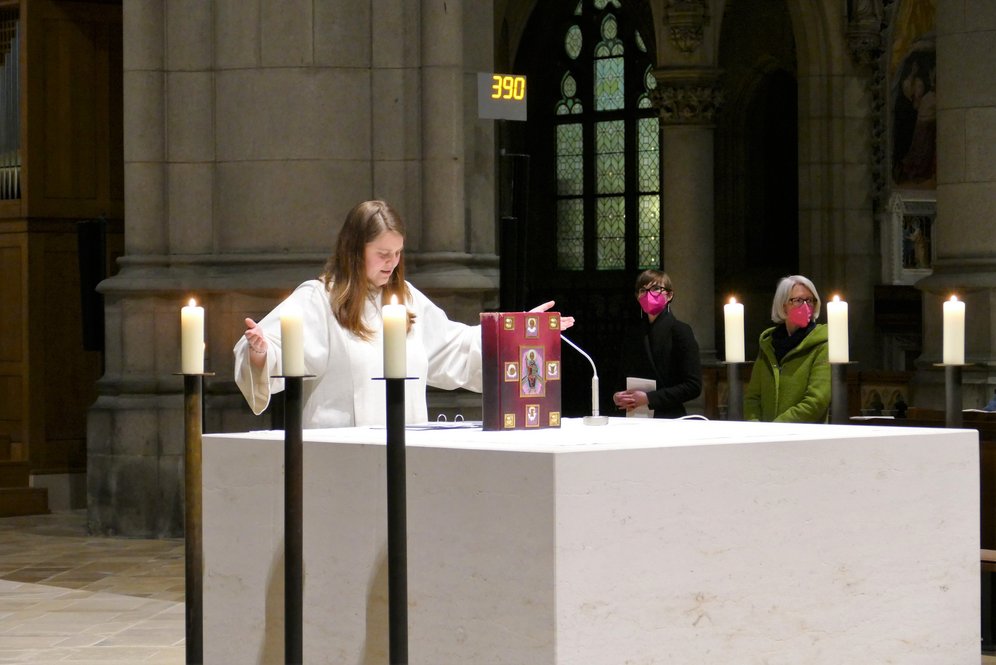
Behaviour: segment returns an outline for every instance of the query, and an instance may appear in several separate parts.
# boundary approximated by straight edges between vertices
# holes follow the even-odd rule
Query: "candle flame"
[[[731,296],[729,302],[729,304],[735,304],[737,303],[736,298]]]
[[[840,302],[840,298],[839,295],[834,295],[832,299],[835,302]]]
[[[197,306],[196,305],[196,301],[194,298],[190,298],[188,305],[191,307]]]
[[[398,304],[397,297],[396,295],[392,295],[391,298],[391,305],[396,305]]]
[[[950,301],[954,302],[958,301],[958,299],[957,295],[953,295],[950,297]]]

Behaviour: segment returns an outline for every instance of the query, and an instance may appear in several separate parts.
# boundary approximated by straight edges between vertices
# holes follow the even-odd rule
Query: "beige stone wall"
[[[270,418],[252,418],[233,385],[231,348],[242,332],[244,316],[260,317],[299,282],[318,274],[347,211],[360,200],[383,197],[400,210],[408,225],[408,274],[413,283],[439,298],[454,319],[474,322],[479,312],[497,302],[493,122],[476,119],[476,72],[491,68],[492,16],[486,4],[466,10],[461,2],[394,0],[367,4],[343,0],[134,0],[124,4],[125,250],[118,275],[102,284],[108,318],[106,370],[88,425],[90,519],[95,532],[176,536],[182,528],[182,425],[178,311],[189,296],[196,296],[207,310],[206,409],[209,431],[270,428]],[[446,396],[433,395],[434,406],[448,408]]]
[[[920,361],[918,383],[921,394],[933,396],[934,401],[944,404],[944,375],[934,364],[940,362],[943,341],[942,302],[955,292],[966,302],[965,362],[970,365],[963,370],[963,403],[966,408],[980,408],[990,399],[996,378],[996,227],[993,222],[996,198],[996,163],[991,146],[996,145],[996,52],[991,48],[996,38],[996,4],[983,2],[937,3],[937,77],[939,89],[937,115],[937,217],[934,230],[935,258],[933,275],[917,284],[924,292],[924,353]]]

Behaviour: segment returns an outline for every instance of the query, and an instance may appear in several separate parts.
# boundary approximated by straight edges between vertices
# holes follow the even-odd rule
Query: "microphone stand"
[[[599,381],[595,364],[590,356],[573,342],[561,334],[561,339],[566,342],[588,360],[592,367],[593,373],[591,386],[592,394],[592,415],[583,418],[584,425],[600,426],[608,425],[608,417],[599,415]]]

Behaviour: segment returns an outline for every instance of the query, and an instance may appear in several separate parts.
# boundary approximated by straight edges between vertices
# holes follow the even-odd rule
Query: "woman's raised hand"
[[[250,349],[250,360],[252,364],[258,367],[262,367],[265,362],[268,346],[268,342],[264,334],[255,321],[250,318],[245,319],[246,330],[244,334]]]
[[[575,321],[574,316],[565,316],[562,314],[560,318],[560,331],[566,330],[573,326]],[[550,310],[555,305],[555,301],[548,301],[529,310],[531,312],[544,312]]]

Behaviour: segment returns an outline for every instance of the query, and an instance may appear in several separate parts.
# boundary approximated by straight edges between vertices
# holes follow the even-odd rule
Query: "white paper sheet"
[[[626,390],[637,390],[646,392],[650,392],[656,390],[656,380],[633,377],[627,377],[626,382]],[[642,406],[626,412],[627,417],[639,417],[652,418],[655,412],[646,406]]]

